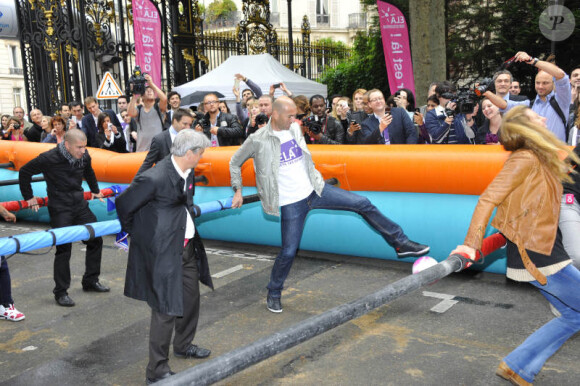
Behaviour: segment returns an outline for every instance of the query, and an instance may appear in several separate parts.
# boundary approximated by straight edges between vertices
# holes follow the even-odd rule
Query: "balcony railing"
[[[10,67],[9,69],[9,73],[12,75],[23,75],[23,70],[22,68]]]

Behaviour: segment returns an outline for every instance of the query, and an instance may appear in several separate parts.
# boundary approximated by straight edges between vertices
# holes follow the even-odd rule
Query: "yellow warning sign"
[[[110,72],[106,72],[99,86],[96,96],[97,99],[116,99],[123,94],[120,88],[114,79]]]

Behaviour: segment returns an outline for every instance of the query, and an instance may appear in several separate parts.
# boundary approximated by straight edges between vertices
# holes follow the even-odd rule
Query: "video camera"
[[[140,66],[135,66],[132,74],[128,81],[129,85],[127,89],[127,95],[143,95],[145,92],[146,84],[146,80],[141,70]]]
[[[307,128],[311,133],[316,135],[322,132],[322,130],[323,122],[318,120],[318,116],[309,116],[302,119],[302,122]]]
[[[456,95],[450,92],[441,94],[442,98],[448,99],[456,104],[455,109],[445,108],[445,115],[449,117],[453,117],[458,114],[469,114],[473,113],[476,104],[478,100],[478,95],[474,90],[467,88],[460,88]]]

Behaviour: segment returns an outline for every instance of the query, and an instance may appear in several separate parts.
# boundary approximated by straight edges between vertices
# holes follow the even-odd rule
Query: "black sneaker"
[[[283,310],[281,302],[281,298],[276,298],[269,296],[267,296],[267,306],[268,310],[274,313],[281,313]]]
[[[429,252],[430,247],[426,245],[420,244],[410,240],[408,241],[396,249],[398,257],[419,257]]]

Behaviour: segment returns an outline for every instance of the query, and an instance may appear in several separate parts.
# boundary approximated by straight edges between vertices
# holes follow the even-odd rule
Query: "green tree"
[[[355,37],[353,44],[353,49],[351,57],[346,61],[327,71],[320,81],[328,86],[328,94],[338,94],[350,96],[356,89],[361,88],[369,89],[376,88],[382,90],[385,95],[390,95],[387,74],[384,57],[384,53],[378,18],[378,13],[371,18],[371,23],[368,32],[359,32]],[[393,0],[389,2],[396,6],[408,17],[408,0]],[[376,11],[376,1],[370,0],[361,0],[361,4],[365,6],[367,10]]]
[[[231,13],[237,11],[237,8],[235,4],[232,0],[216,0],[207,6],[206,13],[206,19],[210,24],[220,19],[226,19],[230,17]]]

